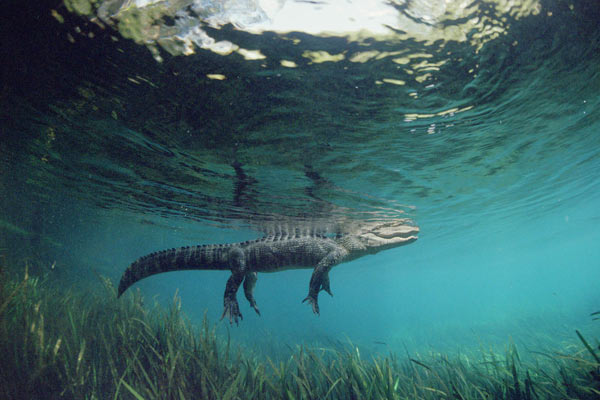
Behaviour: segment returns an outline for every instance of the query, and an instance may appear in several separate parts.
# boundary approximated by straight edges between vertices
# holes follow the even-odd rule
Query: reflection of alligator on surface
[[[159,251],[144,256],[133,262],[124,272],[120,281],[118,295],[122,295],[127,289],[141,279],[164,272],[187,270],[228,270],[232,272],[225,286],[224,309],[221,319],[227,318],[230,323],[237,323],[243,318],[237,299],[237,291],[243,285],[244,295],[255,312],[261,315],[253,293],[259,273],[270,273],[293,269],[312,269],[308,293],[303,301],[310,305],[315,314],[320,314],[318,302],[319,292],[324,291],[331,295],[329,272],[335,266],[361,257],[408,244],[417,240],[419,229],[410,218],[401,218],[371,212],[364,214],[370,218],[356,218],[359,213],[350,213],[348,208],[339,207],[318,197],[313,189],[315,185],[332,185],[313,171],[304,173],[314,183],[304,191],[313,200],[311,212],[291,216],[265,212],[257,213],[253,210],[244,210],[243,214],[248,226],[265,234],[263,238],[242,242],[189,246]],[[247,199],[244,191],[258,181],[247,176],[240,164],[235,163],[236,178],[244,183],[235,185],[234,201],[238,207],[250,208],[254,203],[245,204],[242,199]],[[401,211],[395,215],[402,215]]]
[[[269,212],[257,209],[257,204],[262,204],[255,186],[261,182],[246,172],[242,163],[236,161],[231,165],[235,171],[235,178],[232,204],[239,209],[245,209],[250,217],[244,218],[245,225],[267,236],[284,237],[313,236],[317,235],[332,237],[336,237],[368,231],[376,225],[383,225],[387,222],[397,225],[404,224],[407,232],[413,231],[417,224],[407,215],[406,208],[411,210],[415,207],[390,208],[383,210],[359,210],[348,207],[343,207],[321,198],[320,194],[333,192],[348,195],[358,196],[359,200],[364,197],[371,201],[373,197],[360,193],[351,193],[347,190],[339,187],[323,176],[310,165],[305,164],[303,174],[309,181],[304,190],[307,200],[306,207],[294,213],[284,215],[277,212]]]
[[[307,199],[306,208],[282,208],[294,215],[279,214],[276,209],[266,210],[269,204],[256,198],[259,192],[255,188],[260,183],[256,178],[249,176],[240,162],[234,162],[231,166],[235,172],[234,189],[231,202],[242,217],[237,219],[250,228],[265,233],[263,238],[235,243],[189,246],[155,252],[142,257],[132,263],[123,274],[119,286],[119,296],[137,281],[158,273],[183,270],[231,270],[231,275],[226,284],[224,296],[224,310],[221,318],[237,323],[243,318],[237,299],[237,292],[242,283],[245,296],[253,309],[260,315],[253,291],[260,273],[302,268],[313,270],[309,283],[308,295],[302,300],[310,305],[315,314],[320,314],[318,302],[319,291],[324,291],[331,295],[329,272],[336,265],[384,250],[408,244],[417,240],[419,229],[411,219],[407,218],[404,210],[385,209],[386,213],[374,211],[368,208],[364,211],[339,206],[320,197],[321,193],[346,195],[348,191],[337,187],[310,166],[305,166],[304,174],[310,183],[303,189]],[[231,222],[236,219],[231,211],[222,211],[219,219]],[[366,196],[360,195],[359,201]]]
[[[252,177],[248,176],[243,169],[243,164],[236,161],[230,165],[234,168],[236,175],[236,179],[234,183],[233,204],[236,207],[243,207],[249,201],[254,201],[254,192],[252,189],[253,184],[257,183],[257,180]]]

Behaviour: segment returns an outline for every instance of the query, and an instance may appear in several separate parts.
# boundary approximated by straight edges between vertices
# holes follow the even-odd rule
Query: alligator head
[[[391,221],[379,222],[374,222],[362,225],[354,235],[360,242],[368,248],[370,252],[378,252],[378,251],[407,244],[417,240],[417,236],[419,232],[419,228],[409,219],[396,219]]]

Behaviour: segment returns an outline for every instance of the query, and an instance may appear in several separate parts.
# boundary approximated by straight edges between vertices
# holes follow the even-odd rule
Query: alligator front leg
[[[318,315],[320,314],[319,310],[318,301],[318,295],[322,285],[323,276],[328,274],[329,267],[317,266],[313,272],[309,285],[309,292],[307,297],[302,302],[308,302],[312,307],[313,312]]]
[[[253,295],[253,291],[257,280],[257,272],[250,272],[246,274],[243,285],[244,289],[245,296],[249,302],[251,307],[255,310],[260,317],[260,313]]]
[[[308,302],[312,307],[313,312],[319,316],[318,295],[320,290],[324,290],[331,295],[329,276],[328,274],[332,266],[340,262],[344,255],[339,252],[333,252],[320,261],[313,271],[309,285],[309,292],[307,297],[302,302]]]
[[[329,271],[328,271],[324,273],[322,278],[321,289],[322,290],[326,291],[329,295],[333,297],[333,295],[330,288]]]

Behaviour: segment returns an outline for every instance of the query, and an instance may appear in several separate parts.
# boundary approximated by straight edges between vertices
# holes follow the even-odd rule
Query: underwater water
[[[600,10],[598,1],[557,1],[308,2],[139,2],[73,1],[9,2],[3,9],[0,108],[0,261],[4,275],[18,281],[25,275],[38,278],[54,293],[106,294],[100,282],[107,277],[116,287],[124,270],[142,255],[173,247],[236,242],[258,238],[284,225],[311,224],[325,230],[340,222],[409,217],[421,229],[417,242],[340,264],[330,272],[333,297],[321,292],[319,317],[303,301],[312,271],[306,268],[259,275],[254,295],[262,312],[258,317],[239,292],[238,299],[244,319],[237,326],[221,320],[227,271],[185,271],[154,275],[135,284],[129,291],[142,295],[144,306],[169,305],[177,293],[182,311],[196,325],[206,316],[218,334],[257,356],[284,359],[300,345],[338,349],[355,345],[366,358],[434,352],[453,354],[484,348],[501,351],[516,344],[523,360],[536,351],[586,351],[575,333],[576,328],[597,349],[600,326],[592,314],[600,310]],[[12,306],[6,291],[0,314]]]

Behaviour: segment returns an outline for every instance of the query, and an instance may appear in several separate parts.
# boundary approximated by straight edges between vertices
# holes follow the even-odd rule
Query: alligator
[[[291,269],[303,269],[314,268],[310,281],[308,295],[303,301],[311,305],[314,313],[319,315],[318,294],[322,290],[333,296],[330,288],[329,271],[333,266],[384,250],[408,244],[416,240],[420,229],[407,219],[395,219],[384,222],[363,223],[351,233],[339,233],[334,236],[312,233],[301,233],[298,229],[291,233],[282,232],[255,240],[236,243],[189,246],[155,252],[139,258],[128,267],[122,276],[118,290],[118,298],[136,282],[149,276],[165,272],[187,270],[231,270],[231,275],[226,284],[224,296],[224,309],[221,319],[228,317],[230,324],[243,319],[236,297],[237,292],[242,282],[246,299],[258,315],[261,315],[253,294],[258,272],[276,272]]]

